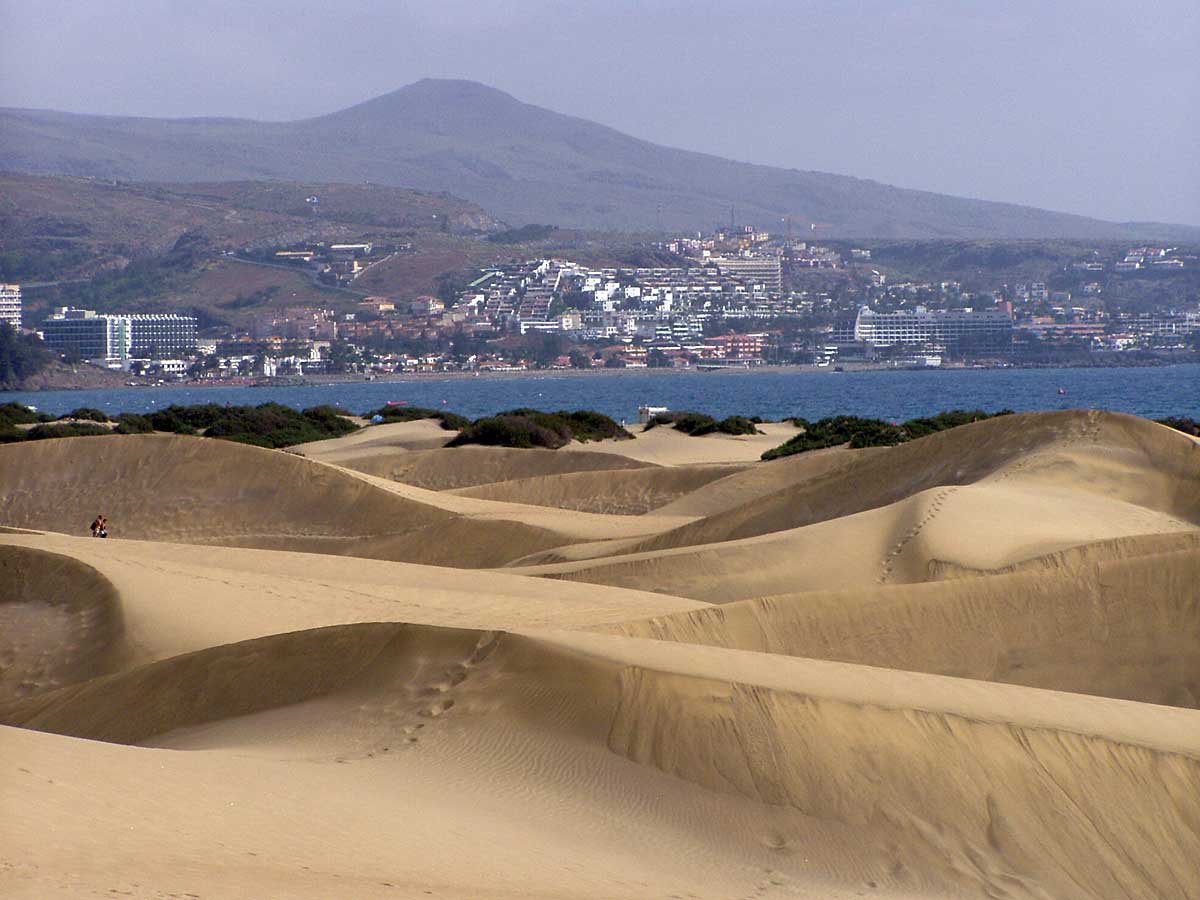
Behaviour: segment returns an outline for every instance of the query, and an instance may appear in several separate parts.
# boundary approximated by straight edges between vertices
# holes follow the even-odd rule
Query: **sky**
[[[706,0],[508,0],[365,0],[344,4],[273,0],[239,3],[210,0],[0,0],[0,106],[143,116],[235,116],[281,121],[331,112],[427,77],[465,78],[486,83],[533,104],[592,120],[658,143],[758,163],[847,174],[911,188],[1024,204],[1122,221],[1200,222],[1200,1],[1150,0],[1135,5],[1079,0],[921,2],[768,0],[752,3]]]

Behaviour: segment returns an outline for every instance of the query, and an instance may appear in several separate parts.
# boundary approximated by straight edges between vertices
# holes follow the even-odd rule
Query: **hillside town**
[[[1095,253],[1068,268],[1084,278],[1076,291],[1055,289],[1040,281],[1019,282],[984,291],[968,291],[957,281],[892,281],[873,261],[871,247],[835,246],[792,237],[790,226],[785,236],[743,226],[648,244],[676,265],[594,267],[559,257],[534,258],[483,268],[449,294],[410,298],[359,294],[351,310],[308,305],[271,307],[256,313],[244,329],[204,331],[195,317],[177,314],[137,314],[62,307],[40,322],[23,322],[20,285],[0,286],[0,320],[31,331],[64,360],[88,360],[106,368],[167,379],[232,380],[355,374],[370,377],[413,373],[522,371],[531,369],[748,368],[770,365],[885,367],[999,366],[1033,364],[1070,355],[1194,352],[1200,336],[1200,304],[1148,312],[1113,311],[1105,302],[1103,277],[1183,268],[1194,260],[1172,247],[1139,246],[1108,260]],[[258,250],[260,263],[299,268],[330,284],[347,286],[374,261],[405,249],[364,242]]]

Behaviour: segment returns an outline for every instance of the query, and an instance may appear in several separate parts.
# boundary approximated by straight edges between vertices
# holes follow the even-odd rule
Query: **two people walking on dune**
[[[107,520],[105,516],[101,515],[97,515],[91,526],[91,532],[93,537],[107,538],[108,532]]]

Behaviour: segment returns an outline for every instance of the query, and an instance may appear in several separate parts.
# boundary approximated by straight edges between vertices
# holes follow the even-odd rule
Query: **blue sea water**
[[[698,410],[720,417],[737,413],[775,419],[796,415],[813,419],[842,413],[901,420],[951,409],[1038,411],[1068,408],[1098,408],[1156,418],[1176,414],[1200,419],[1200,364],[1152,368],[1006,369],[829,372],[821,371],[600,373],[580,375],[552,372],[478,377],[421,376],[399,381],[259,388],[173,386],[76,391],[0,392],[0,403],[16,401],[55,415],[86,405],[110,412],[145,412],[175,404],[222,403],[254,405],[272,401],[300,408],[326,403],[358,413],[397,400],[416,406],[443,407],[473,418],[520,406],[548,409],[594,409],[618,419],[634,420],[639,404]]]

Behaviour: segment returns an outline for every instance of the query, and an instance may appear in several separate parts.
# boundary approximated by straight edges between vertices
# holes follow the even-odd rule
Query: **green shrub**
[[[715,433],[721,433],[735,435],[750,435],[757,434],[756,422],[762,422],[757,417],[753,419],[741,416],[731,416],[719,421],[706,414],[692,411],[671,411],[654,416],[646,425],[644,431],[662,425],[672,425],[675,429],[691,436],[702,436]]]
[[[98,424],[86,422],[66,423],[39,424],[28,430],[25,438],[33,440],[103,435],[108,435],[112,433],[110,429]]]
[[[717,423],[716,430],[720,433],[734,435],[754,435],[760,433],[755,424],[762,419],[752,419],[740,416],[730,416]]]
[[[132,413],[120,413],[115,419],[117,425],[114,431],[119,434],[135,434],[150,433],[155,430],[149,419],[145,416]]]
[[[155,430],[183,434],[195,434],[197,430],[206,428],[216,423],[221,417],[232,409],[246,409],[250,407],[222,407],[216,404],[202,404],[204,405],[185,406],[173,405],[150,414],[149,418]]]
[[[347,418],[347,413],[333,406],[323,405],[302,410],[301,415],[312,423],[318,429],[330,437],[340,436],[358,430],[358,426]]]
[[[910,439],[915,439],[933,433],[995,416],[1012,414],[1012,410],[1002,410],[992,414],[979,410],[964,411],[959,409],[940,413],[932,417],[912,419],[907,421],[901,426]]]
[[[591,410],[546,412],[529,408],[520,408],[499,413],[498,416],[514,416],[528,419],[549,431],[568,434],[568,440],[572,438],[583,442],[608,439],[631,439],[632,435],[610,417]]]
[[[71,419],[83,421],[90,421],[104,423],[111,421],[108,415],[101,410],[93,408],[81,407],[57,417],[61,420]]]
[[[1189,435],[1200,437],[1200,422],[1194,419],[1185,417],[1166,417],[1166,418],[1155,420],[1160,424],[1162,424]]]
[[[564,426],[559,430],[546,427],[530,417],[520,415],[503,414],[476,420],[458,434],[447,446],[452,447],[474,444],[528,449],[539,448],[558,449],[571,441],[572,437],[569,429]]]
[[[386,406],[373,410],[363,413],[364,418],[370,419],[377,415],[383,418],[386,423],[413,421],[423,419],[435,419],[440,420],[442,428],[448,430],[462,430],[470,425],[470,420],[465,417],[450,411],[408,406]]]
[[[678,430],[693,436],[699,436],[715,432],[717,423],[714,418],[705,414],[691,411],[669,411],[653,416],[646,425],[644,431],[660,426],[672,425]]]
[[[628,431],[610,417],[591,410],[581,410],[572,412],[560,412],[555,415],[565,417],[567,424],[576,440],[583,442],[610,439],[625,440],[634,437]]]
[[[39,422],[49,421],[50,417],[43,413],[39,413],[23,405],[13,402],[0,404],[0,427],[22,424],[35,424]]]
[[[203,429],[205,436],[272,448],[276,448],[336,437],[357,430],[357,426],[334,407],[323,406],[301,411],[276,403],[265,403],[258,406],[221,406],[214,404],[191,406],[171,406],[147,416],[153,429],[178,434],[194,434]]]
[[[153,430],[178,434],[193,435],[197,433],[196,427],[187,421],[184,414],[185,407],[172,406],[162,410],[153,412],[147,417],[151,424]]]
[[[993,413],[955,410],[938,414],[932,417],[914,419],[898,425],[883,420],[850,416],[838,416],[811,422],[798,418],[790,420],[804,431],[780,446],[764,452],[761,459],[769,460],[817,449],[846,445],[854,449],[878,446],[891,446],[982,419],[1011,414],[1012,410],[1004,410]]]
[[[10,443],[22,441],[26,439],[26,431],[13,425],[0,422],[0,444]]]

